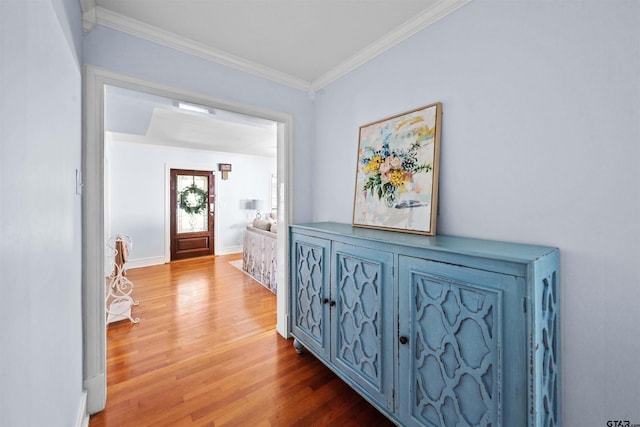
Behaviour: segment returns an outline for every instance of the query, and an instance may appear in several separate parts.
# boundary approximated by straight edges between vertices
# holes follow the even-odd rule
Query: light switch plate
[[[82,180],[82,174],[80,170],[78,169],[76,169],[76,193],[77,195],[81,195],[82,193],[82,189],[83,185]]]

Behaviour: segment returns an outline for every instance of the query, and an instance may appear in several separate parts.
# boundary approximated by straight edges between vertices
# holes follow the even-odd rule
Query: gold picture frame
[[[435,235],[438,194],[438,182],[442,105],[438,102],[359,127],[359,141],[353,215],[353,226],[374,228],[429,235]]]

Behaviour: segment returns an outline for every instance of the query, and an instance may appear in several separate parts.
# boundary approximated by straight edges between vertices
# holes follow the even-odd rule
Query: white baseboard
[[[165,264],[166,262],[164,255],[159,257],[155,257],[135,259],[131,259],[127,260],[126,265],[126,269],[144,267]]]
[[[146,267],[156,265],[162,265],[169,261],[167,261],[164,256],[159,257],[155,257],[135,259],[131,259],[127,260],[125,268],[128,269],[133,268]],[[110,277],[114,269],[113,264],[113,257],[105,261],[105,277]]]
[[[86,413],[90,414],[94,414],[103,410],[106,404],[106,377],[104,373],[100,373],[91,378],[85,379],[83,384],[86,392]]]
[[[147,258],[131,259],[127,260],[126,265],[126,269],[145,267],[164,264],[170,261],[165,257],[161,256],[159,257],[151,257]],[[225,255],[239,253],[243,251],[242,245],[236,246],[223,248],[219,249],[216,253],[216,255]],[[113,266],[107,266],[107,270],[104,276],[109,277],[112,272]]]
[[[88,427],[89,421],[89,415],[87,411],[87,391],[83,390],[80,401],[77,414],[76,420],[75,427]]]
[[[219,248],[219,249],[216,253],[216,255],[226,255],[231,254],[240,253],[244,250],[241,244],[240,246],[236,246],[223,248]]]

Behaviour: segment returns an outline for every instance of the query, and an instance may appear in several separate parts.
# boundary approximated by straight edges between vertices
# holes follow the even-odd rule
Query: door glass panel
[[[176,221],[177,225],[177,233],[204,232],[208,231],[208,205],[208,178],[205,176],[181,175],[177,175],[176,189],[177,203]]]

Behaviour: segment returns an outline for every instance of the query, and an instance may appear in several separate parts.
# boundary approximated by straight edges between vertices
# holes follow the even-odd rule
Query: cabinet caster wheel
[[[303,346],[297,339],[298,338],[294,338],[293,345],[293,346],[295,350],[298,354],[302,354],[303,352],[304,347]]]

